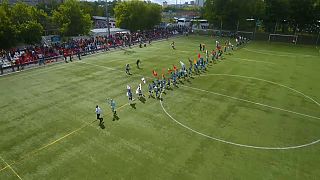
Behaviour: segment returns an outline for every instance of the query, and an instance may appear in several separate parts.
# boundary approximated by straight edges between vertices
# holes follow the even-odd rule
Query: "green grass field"
[[[129,106],[126,95],[126,85],[131,84],[135,90],[142,77],[150,77],[153,69],[159,72],[183,60],[187,64],[187,57],[197,57],[199,43],[204,43],[211,49],[215,44],[213,39],[203,36],[175,37],[177,50],[171,50],[170,41],[155,42],[147,48],[135,48],[90,56],[79,62],[52,65],[11,75],[0,77],[0,112],[1,116],[0,123],[0,179],[94,179],[267,179],[320,179],[320,173],[320,130],[320,99],[320,58],[318,50],[313,47],[277,43],[253,42],[230,55],[226,55],[224,60],[210,66],[208,71],[187,81],[182,81],[178,88],[166,91],[161,104],[159,100],[149,98],[144,103],[137,100],[135,108]],[[104,100],[110,96],[117,102],[119,120],[112,122],[111,110]],[[102,107],[105,121],[105,129],[101,129],[95,119],[94,109],[97,104]],[[127,62],[132,65],[132,76],[125,75],[124,66]],[[135,62],[139,57],[142,61],[142,69],[138,70],[135,66]],[[143,85],[143,90],[147,95],[147,86]]]

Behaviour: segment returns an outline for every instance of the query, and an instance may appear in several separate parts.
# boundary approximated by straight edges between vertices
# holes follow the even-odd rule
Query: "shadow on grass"
[[[113,121],[116,121],[114,120],[118,121],[120,119],[116,113],[113,117]]]
[[[136,103],[132,103],[132,104],[129,105],[134,109],[136,109]]]
[[[101,129],[105,129],[105,126],[103,121],[100,125],[99,123],[99,125]]]
[[[145,97],[139,97],[138,99],[139,99],[144,105],[146,101]]]

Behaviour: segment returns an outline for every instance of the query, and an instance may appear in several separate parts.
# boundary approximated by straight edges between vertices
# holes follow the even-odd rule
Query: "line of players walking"
[[[184,62],[180,61],[180,68],[174,65],[168,68],[167,70],[163,69],[160,77],[154,69],[152,72],[153,78],[147,78],[152,80],[147,84],[148,90],[148,98],[161,99],[161,94],[165,92],[165,90],[172,89],[172,87],[178,87],[179,82],[182,83],[182,80],[187,80],[195,75],[199,75],[207,70],[209,64],[216,63],[219,61],[224,59],[224,54],[230,54],[235,48],[233,44],[229,41],[226,41],[222,46],[219,41],[216,41],[216,48],[210,52],[206,49],[206,44],[200,44],[199,47],[200,52],[205,53],[203,58],[199,52],[197,58],[192,59],[188,57],[188,62],[189,66],[187,67]],[[146,98],[142,90],[142,85],[147,83],[146,78],[142,77],[140,83],[139,83],[135,92],[139,100]],[[107,99],[107,104],[110,105],[113,116],[113,120],[117,119],[116,104],[115,99]],[[133,94],[132,87],[129,85],[127,85],[126,90],[126,95],[128,99],[130,105],[135,104]],[[236,48],[243,44],[245,44],[249,41],[247,39],[239,36],[236,40]],[[96,109],[97,119],[100,120],[100,125],[103,124],[103,119],[100,114],[103,112],[97,104]],[[125,72],[127,75],[131,75],[130,69],[130,64],[126,64],[125,68]],[[141,60],[139,58],[136,62],[137,68],[140,69]],[[172,49],[176,49],[174,41],[171,44]]]
[[[199,48],[200,52],[205,53],[205,57],[202,57],[200,53],[199,53],[197,58],[193,59],[189,58],[188,61],[189,66],[187,67],[184,62],[180,61],[180,68],[174,65],[166,70],[163,69],[160,78],[157,72],[153,69],[152,74],[155,80],[151,80],[148,84],[148,93],[149,91],[148,97],[151,98],[151,97],[155,98],[160,99],[161,93],[165,92],[165,90],[170,89],[174,86],[177,87],[180,81],[188,79],[193,77],[193,75],[198,75],[206,71],[210,63],[215,63],[225,58],[222,56],[225,54],[230,54],[235,48],[233,44],[229,41],[226,41],[222,46],[219,41],[216,41],[216,48],[210,53],[206,48],[205,44],[200,44]],[[137,88],[136,93],[139,98],[145,97],[142,91],[142,84],[146,84],[146,79],[142,78]],[[127,84],[127,94],[130,105],[134,100],[131,86]],[[236,48],[243,44],[247,43],[247,39],[242,37],[238,37],[236,41]],[[126,74],[130,75],[130,65],[126,63]],[[176,49],[174,40],[171,44],[172,49]],[[138,68],[140,68],[139,66],[141,61],[138,59],[136,63]]]

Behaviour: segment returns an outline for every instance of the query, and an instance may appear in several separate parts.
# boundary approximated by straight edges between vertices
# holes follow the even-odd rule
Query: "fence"
[[[260,32],[249,32],[232,30],[228,30],[210,29],[198,29],[193,31],[196,34],[203,35],[227,37],[231,37],[233,38],[238,35],[240,35],[249,38],[253,40],[264,41],[269,41],[269,35],[272,33]],[[298,36],[297,40],[297,44],[313,45],[315,46],[320,45],[320,33],[318,34],[313,34],[297,33],[296,36]],[[292,41],[288,41],[288,43],[290,42]],[[281,42],[283,41],[278,41]]]

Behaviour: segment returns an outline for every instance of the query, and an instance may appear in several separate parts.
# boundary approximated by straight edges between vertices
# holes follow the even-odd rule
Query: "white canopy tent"
[[[99,29],[92,29],[90,32],[91,35],[94,36],[104,36],[108,34],[108,29],[106,28],[101,28]],[[117,28],[110,28],[110,34],[113,35],[117,33],[130,33],[130,31],[125,29]]]

